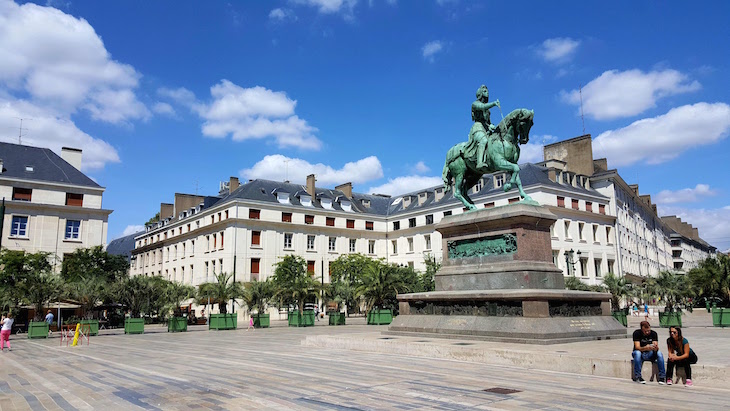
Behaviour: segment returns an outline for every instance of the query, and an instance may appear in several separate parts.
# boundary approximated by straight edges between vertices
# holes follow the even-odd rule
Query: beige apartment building
[[[4,198],[6,207],[1,236],[3,248],[33,252],[49,252],[53,257],[54,270],[60,271],[63,256],[77,249],[107,244],[108,217],[113,212],[102,208],[103,188],[80,171],[82,150],[63,147],[61,157],[49,149],[0,142],[0,198]]]

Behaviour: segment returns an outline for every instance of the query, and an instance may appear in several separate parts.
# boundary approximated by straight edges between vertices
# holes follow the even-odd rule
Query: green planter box
[[[99,321],[97,320],[80,320],[79,322],[82,326],[85,325],[89,325],[89,335],[92,336],[97,336],[99,332]]]
[[[187,317],[171,317],[168,321],[168,332],[187,332]]]
[[[659,312],[659,320],[661,328],[667,328],[673,326],[682,327],[682,312]]]
[[[39,338],[48,338],[49,330],[49,325],[44,321],[37,322],[35,321],[30,321],[28,327],[28,339]]]
[[[329,325],[345,325],[345,319],[346,317],[344,313],[339,312],[335,311],[330,311],[332,312],[328,312],[329,320]]]
[[[305,327],[314,326],[315,314],[313,310],[304,310],[303,314],[300,314],[299,311],[293,311],[288,313],[288,325],[292,327]]]
[[[140,334],[144,333],[144,325],[145,323],[143,318],[125,318],[124,329],[125,334]]]
[[[614,318],[620,322],[624,327],[627,327],[627,314],[623,311],[613,311],[611,314],[613,318]]]
[[[233,313],[229,314],[210,314],[209,329],[222,330],[229,330],[237,328],[237,314]]]
[[[256,314],[252,315],[253,318],[254,328],[269,328],[270,326],[270,315],[268,314]]]
[[[712,311],[713,322],[713,326],[718,327],[730,327],[730,308],[713,308]]]
[[[372,310],[368,312],[367,317],[367,325],[386,325],[391,323],[393,319],[392,310],[388,309],[381,309],[379,310]]]

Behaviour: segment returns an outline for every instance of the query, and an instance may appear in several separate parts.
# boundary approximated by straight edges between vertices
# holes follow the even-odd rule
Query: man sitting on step
[[[659,350],[658,341],[658,336],[656,332],[651,330],[651,327],[648,321],[642,321],[640,324],[641,328],[634,331],[633,336],[634,349],[632,354],[633,358],[633,380],[638,383],[644,384],[646,383],[641,374],[643,362],[646,361],[656,362],[657,364],[659,373],[658,378],[658,384],[663,385],[666,383],[665,378],[666,376],[664,359],[662,354]]]

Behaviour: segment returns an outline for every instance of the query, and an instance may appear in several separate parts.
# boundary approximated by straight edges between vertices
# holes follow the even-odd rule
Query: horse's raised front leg
[[[519,166],[506,160],[506,159],[501,158],[495,161],[495,165],[498,170],[506,171],[511,172],[510,182],[504,185],[504,191],[507,192],[511,190],[513,185],[517,187],[520,195],[524,200],[529,201],[533,201],[531,197],[524,192],[519,174]]]
[[[464,192],[464,178],[466,171],[466,166],[463,160],[459,159],[451,163],[450,168],[452,174],[454,179],[453,190],[454,188],[454,197],[461,201],[463,205],[471,210],[475,210],[476,206],[470,200]]]

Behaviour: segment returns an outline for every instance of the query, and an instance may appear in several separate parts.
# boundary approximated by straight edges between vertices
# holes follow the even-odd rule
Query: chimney
[[[229,193],[233,193],[240,185],[239,179],[236,177],[230,177],[229,184]]]
[[[600,159],[596,159],[593,161],[594,167],[594,173],[604,172],[608,170],[607,162],[607,158],[602,158]]]
[[[78,170],[80,170],[82,161],[82,150],[80,149],[66,147],[62,147],[62,151],[61,155],[62,159],[69,163],[71,165]]]
[[[307,176],[306,185],[306,190],[312,198],[313,200],[316,198],[315,187],[315,183],[316,179],[314,174],[311,174]]]
[[[335,187],[335,190],[338,190],[343,192],[348,199],[352,199],[352,183],[350,182],[346,182],[348,183],[345,183]]]
[[[161,203],[160,208],[160,221],[162,221],[169,217],[173,217],[174,213],[174,206],[173,204],[165,203]]]

